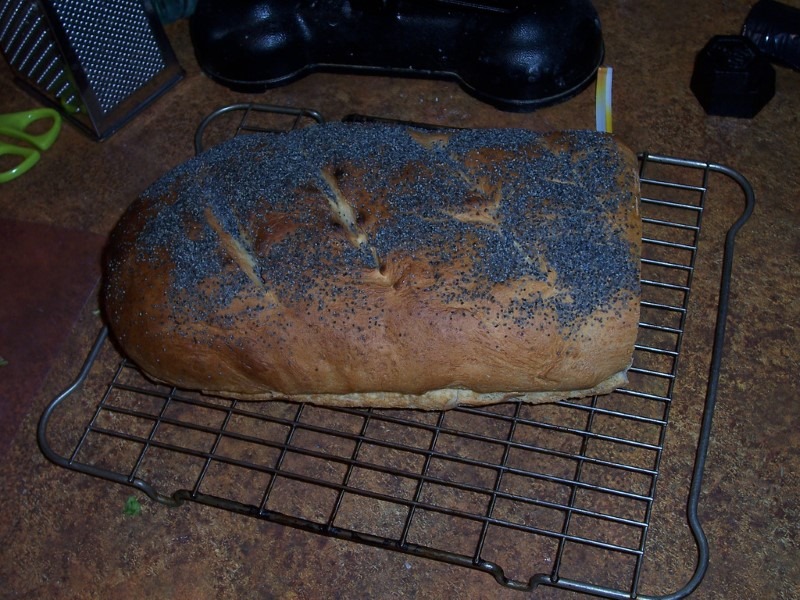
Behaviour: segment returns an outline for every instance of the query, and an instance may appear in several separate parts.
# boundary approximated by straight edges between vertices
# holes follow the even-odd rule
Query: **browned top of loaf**
[[[542,388],[542,369],[525,378],[526,365],[535,360],[553,362],[553,379],[561,353],[586,347],[585,363],[601,362],[600,368],[620,370],[630,358],[610,356],[611,367],[603,367],[602,350],[591,346],[592,332],[614,315],[628,322],[635,319],[639,292],[638,252],[640,239],[635,157],[607,135],[588,131],[544,135],[522,130],[461,130],[438,134],[385,125],[328,124],[284,134],[241,136],[185,163],[152,187],[125,214],[110,243],[106,278],[106,311],[114,333],[126,352],[152,375],[180,385],[256,395],[273,389],[287,394],[395,391],[410,393],[467,386],[475,391]],[[549,345],[546,356],[537,357],[530,341],[536,335],[557,337],[565,343]],[[603,375],[588,368],[572,387],[592,387]],[[319,331],[337,331],[335,338],[319,339]],[[502,374],[510,365],[520,373],[509,379]],[[420,349],[414,338],[438,341]]]

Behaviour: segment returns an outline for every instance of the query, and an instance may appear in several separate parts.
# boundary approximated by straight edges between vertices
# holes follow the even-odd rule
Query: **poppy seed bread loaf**
[[[238,136],[181,165],[148,189],[126,212],[110,238],[103,291],[106,317],[119,347],[150,377],[177,386],[240,399],[288,399],[328,405],[437,409],[515,400],[538,402],[609,392],[627,381],[639,319],[641,228],[636,157],[610,135],[585,131],[542,134],[524,130],[420,130],[398,125],[330,123],[284,133]]]

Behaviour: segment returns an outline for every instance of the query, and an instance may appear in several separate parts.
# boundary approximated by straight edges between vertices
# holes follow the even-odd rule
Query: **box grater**
[[[105,139],[184,76],[150,0],[0,0],[0,49],[21,86],[44,103],[57,107],[67,119],[94,138]]]

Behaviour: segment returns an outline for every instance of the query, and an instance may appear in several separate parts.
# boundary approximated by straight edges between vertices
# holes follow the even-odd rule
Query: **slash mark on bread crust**
[[[203,213],[209,225],[219,238],[221,246],[228,255],[237,265],[242,271],[263,293],[268,301],[277,305],[278,302],[274,292],[267,289],[257,271],[257,262],[253,255],[240,240],[225,229],[216,217],[211,209],[208,206]]]
[[[351,243],[358,248],[369,248],[376,269],[382,272],[383,267],[375,247],[370,245],[366,233],[358,227],[356,212],[354,208],[345,197],[337,181],[332,169],[323,169],[321,173],[322,179],[327,186],[329,192],[326,196],[331,213],[335,221],[344,228]]]

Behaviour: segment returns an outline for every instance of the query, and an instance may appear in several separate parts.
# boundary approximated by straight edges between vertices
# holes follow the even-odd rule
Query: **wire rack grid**
[[[541,405],[511,403],[438,412],[328,408],[284,402],[238,402],[153,384],[131,363],[115,355],[112,369],[96,367],[101,352],[115,352],[103,328],[74,383],[49,404],[39,423],[38,439],[45,456],[60,466],[136,488],[154,500],[174,507],[188,500],[316,533],[428,558],[486,572],[504,587],[530,591],[544,585],[610,598],[643,598],[641,577],[685,327],[710,174],[719,173],[734,181],[744,194],[744,209],[728,232],[725,243],[711,368],[687,504],[687,520],[696,544],[695,573],[682,589],[660,597],[681,598],[698,587],[708,564],[708,546],[697,512],[721,363],[735,236],[752,211],[755,197],[747,181],[735,171],[719,165],[660,156],[641,155],[643,239],[642,274],[642,314],[629,385],[609,395]],[[200,151],[207,126],[220,117],[243,112],[235,134],[271,130],[249,123],[263,112],[289,115],[293,127],[324,121],[317,111],[235,104],[214,113],[199,126],[195,143]],[[83,424],[66,433],[72,449],[58,453],[48,441],[53,414],[73,409],[67,399],[79,395],[89,378],[101,378],[103,392],[77,420]]]

